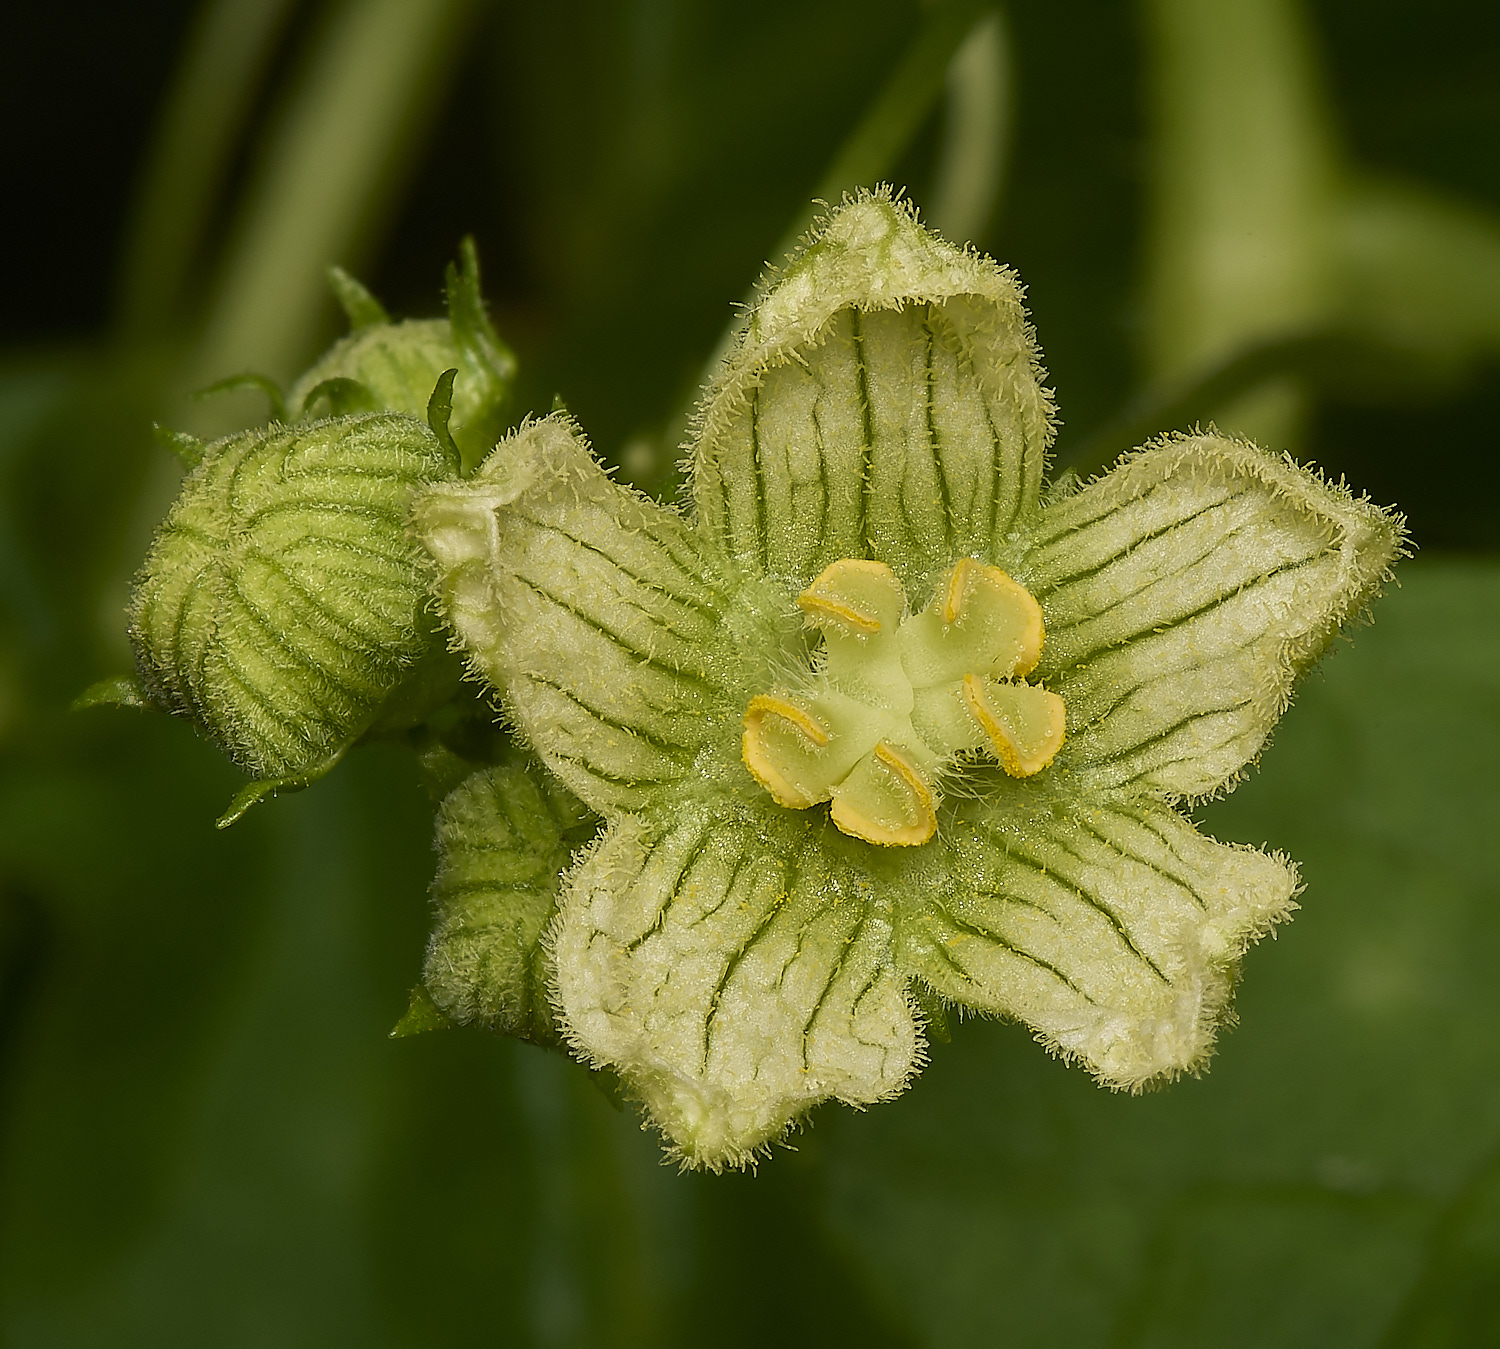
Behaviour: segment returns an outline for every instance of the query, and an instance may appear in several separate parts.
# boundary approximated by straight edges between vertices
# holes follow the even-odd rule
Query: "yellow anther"
[[[874,560],[842,559],[829,565],[798,598],[797,603],[814,623],[830,622],[853,634],[871,636],[881,632],[885,626],[899,621],[905,602],[904,592],[889,565]]]
[[[919,846],[934,837],[937,825],[933,792],[917,767],[902,750],[882,740],[832,792],[831,819],[842,832],[874,844],[889,846]]]
[[[803,708],[780,696],[763,694],[753,697],[747,709],[742,744],[742,758],[748,770],[781,806],[796,809],[810,808],[819,798],[810,796],[805,789],[792,782],[782,766],[778,765],[777,755],[766,738],[777,730],[789,728],[805,750],[822,749],[830,743],[830,736],[823,726]]]
[[[753,778],[783,807],[803,810],[831,800],[831,820],[845,834],[879,846],[919,846],[935,837],[942,774],[962,768],[963,756],[990,748],[1010,775],[1027,778],[1050,765],[1063,742],[1067,713],[1060,696],[1013,678],[1037,665],[1044,637],[1042,609],[1024,587],[996,567],[968,557],[957,562],[945,576],[930,604],[920,614],[908,615],[902,585],[889,565],[869,559],[840,559],[825,568],[797,600],[824,638],[808,684],[793,694],[761,694],[751,699],[743,721],[742,759]]]
[[[941,614],[943,622],[950,625],[956,622],[961,614],[966,593],[970,582],[981,565],[972,558],[964,558],[957,563],[949,574],[942,601]]]
[[[1020,677],[1030,673],[1040,660],[1045,634],[1041,608],[1029,591],[1000,569],[965,557],[959,561],[950,572],[943,590],[940,611],[942,621],[949,626],[958,622],[969,605],[977,600],[975,590],[983,586],[988,604],[1008,607],[1020,620],[1019,646],[1013,667],[1003,673]]]
[[[969,711],[991,742],[997,756],[1008,774],[1014,777],[1028,777],[1040,771],[1052,762],[1065,739],[1066,711],[1063,699],[1050,691],[1026,684],[998,684],[968,673],[963,680],[963,698]]]

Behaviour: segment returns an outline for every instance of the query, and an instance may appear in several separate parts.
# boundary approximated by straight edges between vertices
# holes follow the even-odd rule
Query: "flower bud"
[[[456,369],[450,430],[467,468],[480,461],[503,431],[502,411],[516,368],[513,355],[500,340],[486,314],[481,294],[477,254],[471,238],[461,245],[461,268],[447,268],[448,319],[391,321],[374,297],[349,275],[336,268],[330,275],[335,291],[353,325],[353,331],[338,342],[296,382],[287,400],[291,416],[304,418],[332,413],[385,410],[424,416],[437,379],[445,370]]]
[[[158,532],[134,584],[129,629],[142,689],[150,703],[196,721],[237,766],[263,781],[312,778],[334,762],[373,720],[412,662],[433,644],[432,623],[425,612],[430,563],[407,533],[407,507],[416,489],[453,475],[451,462],[434,430],[408,415],[379,413],[240,432],[208,445]]]
[[[542,1044],[557,1043],[557,1030],[549,998],[552,960],[541,935],[554,916],[561,881],[576,848],[597,830],[597,820],[545,769],[530,763],[508,763],[474,772],[445,798],[438,818],[437,843],[441,863],[431,891],[437,919],[424,963],[423,985],[434,1006],[452,1023],[475,1025]]]

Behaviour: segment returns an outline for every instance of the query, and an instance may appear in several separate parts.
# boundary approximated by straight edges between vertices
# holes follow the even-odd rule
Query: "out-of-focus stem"
[[[947,102],[944,131],[931,195],[925,215],[930,224],[954,243],[979,242],[993,214],[1001,188],[1008,155],[1014,103],[1013,76],[1009,39],[1001,12],[995,11],[975,25],[950,62],[947,73]]]
[[[968,37],[986,21],[992,9],[982,0],[942,0],[915,41],[842,145],[812,193],[807,205],[799,209],[768,257],[773,265],[780,265],[816,219],[816,201],[838,204],[843,194],[861,186],[872,186],[889,173],[941,95],[952,63]],[[743,320],[737,319],[726,328],[704,366],[700,382],[708,382],[733,344]],[[683,405],[673,423],[671,441],[679,440],[688,425],[689,405]]]
[[[326,269],[331,262],[353,262],[405,174],[455,46],[455,37],[476,0],[342,0],[322,30],[267,147],[230,248],[195,365],[195,383],[251,368],[284,379],[309,355],[328,303]]]
[[[120,272],[118,319],[124,335],[131,339],[160,332],[179,316],[190,272],[201,259],[202,237],[244,121],[295,0],[211,0],[200,12],[164,108],[137,201]]]
[[[1147,359],[1154,381],[1184,379],[1255,340],[1313,325],[1329,310],[1333,282],[1329,262],[1333,181],[1328,130],[1311,47],[1297,0],[1146,0],[1155,135],[1148,277]],[[1279,445],[1293,436],[1301,396],[1285,383],[1219,411],[1221,427]]]

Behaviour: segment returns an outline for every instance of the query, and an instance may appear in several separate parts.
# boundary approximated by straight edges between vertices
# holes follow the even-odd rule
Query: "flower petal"
[[[481,673],[504,695],[516,721],[549,768],[596,810],[640,808],[689,771],[696,751],[716,733],[731,743],[737,734],[717,724],[728,715],[736,727],[743,708],[729,708],[722,693],[726,642],[722,596],[694,536],[678,514],[609,480],[568,418],[558,415],[527,424],[500,444],[471,480],[443,485],[418,500],[414,514],[421,537],[439,564],[445,610]]]
[[[889,563],[908,589],[960,555],[987,556],[1037,500],[1052,411],[1014,275],[981,256],[954,248],[919,226],[910,207],[883,194],[864,194],[837,209],[769,285],[700,409],[693,450],[694,492],[703,525],[720,548],[752,569],[807,580],[837,559],[875,557]]]
[[[1246,946],[1291,912],[1298,880],[1293,866],[1278,857],[1209,840],[1171,809],[1147,800],[1121,804],[1076,804],[1053,809],[1015,791],[967,808],[958,821],[944,827],[955,881],[950,892],[928,889],[903,918],[900,949],[904,966],[956,1003],[1021,1019],[1059,1053],[1084,1061],[1105,1084],[1127,1088],[1197,1067],[1206,1057],[1232,988],[1234,963]]]
[[[899,1093],[920,1062],[922,1048],[900,977],[891,967],[889,903],[837,869],[818,839],[831,828],[797,823],[776,839],[749,825],[690,808],[658,835],[632,816],[618,821],[570,881],[553,934],[558,996],[566,1036],[583,1058],[617,1068],[688,1164],[713,1169],[743,1165],[816,1102],[829,1098],[863,1104]]]
[[[1134,784],[1169,793],[1196,797],[1219,790],[1253,759],[1288,702],[1293,681],[1315,661],[1342,625],[1374,597],[1402,546],[1405,522],[1292,463],[1242,442],[1205,435],[1169,439],[1139,452],[1109,475],[1048,509],[1020,575],[1043,606],[1048,637],[1034,677],[1063,697],[1068,709],[1069,741],[1061,756],[1085,791]]]
[[[555,913],[560,874],[567,866],[575,840],[590,827],[586,811],[551,777],[533,765],[507,764],[474,772],[447,796],[438,815],[437,844],[441,862],[431,890],[437,918],[424,963],[423,982],[435,1005],[453,1022],[472,1024],[542,1043],[556,1042],[556,1032],[547,998],[550,976],[540,934]]]

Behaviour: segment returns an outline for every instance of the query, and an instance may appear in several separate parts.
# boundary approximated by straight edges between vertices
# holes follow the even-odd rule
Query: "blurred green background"
[[[1500,786],[1500,11],[1488,0],[1013,0],[1000,9],[972,0],[577,0],[154,0],[61,7],[29,2],[9,15],[3,147],[9,196],[0,360],[0,1343],[9,1346],[637,1345],[1500,1346]],[[387,1039],[421,964],[432,815],[409,756],[388,745],[359,750],[326,781],[214,832],[238,776],[184,724],[129,712],[67,713],[73,694],[128,665],[120,615],[129,578],[179,473],[149,432],[154,419],[205,435],[264,416],[254,397],[192,402],[191,390],[247,368],[289,378],[339,330],[322,269],[349,266],[399,315],[440,313],[442,267],[466,231],[478,237],[496,322],[522,361],[515,416],[563,398],[625,477],[670,495],[685,406],[759,268],[807,223],[810,199],[882,179],[905,186],[935,226],[1019,268],[1063,412],[1058,459],[1091,470],[1149,433],[1209,420],[1291,450],[1409,513],[1418,551],[1368,627],[1309,681],[1258,774],[1199,815],[1215,836],[1285,849],[1304,865],[1303,913],[1246,960],[1238,1013],[1208,1076],[1138,1098],[1110,1096],[1050,1059],[1017,1026],[964,1022],[904,1099],[862,1114],[826,1106],[754,1175],[684,1176],[661,1164],[657,1143],[563,1058],[473,1032]]]

